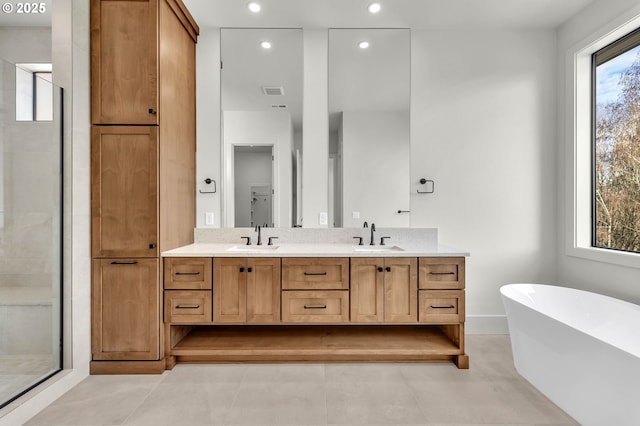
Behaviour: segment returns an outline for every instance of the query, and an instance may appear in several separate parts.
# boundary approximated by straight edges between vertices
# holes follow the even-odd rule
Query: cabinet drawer
[[[212,258],[164,258],[164,289],[185,289],[204,290],[212,288]]]
[[[342,290],[334,290],[330,291],[286,291],[282,292],[282,318],[283,322],[315,323],[340,323],[349,321],[349,292]]]
[[[210,323],[212,320],[212,298],[211,291],[192,291],[170,290],[164,292],[165,304],[164,303],[165,322],[170,323]]]
[[[465,321],[465,312],[464,291],[460,290],[453,291],[437,290],[419,290],[419,323],[459,323]]]
[[[465,289],[465,258],[419,258],[419,289]]]
[[[316,290],[345,289],[349,288],[349,258],[284,258],[282,261],[282,290]]]

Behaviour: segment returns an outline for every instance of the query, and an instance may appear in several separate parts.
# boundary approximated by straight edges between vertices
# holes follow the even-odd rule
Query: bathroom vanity
[[[465,252],[439,247],[388,245],[360,245],[321,242],[272,245],[247,245],[240,243],[196,243],[163,253],[164,347],[167,369],[181,362],[400,362],[452,361],[460,368],[468,368],[469,360],[464,348],[465,289]]]

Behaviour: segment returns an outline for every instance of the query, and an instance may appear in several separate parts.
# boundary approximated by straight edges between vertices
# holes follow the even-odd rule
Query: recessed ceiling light
[[[262,41],[260,44],[260,46],[264,49],[270,49],[272,46],[270,42],[266,41]]]
[[[368,7],[368,11],[373,14],[374,14],[378,13],[381,9],[381,5],[378,3],[371,3]]]
[[[361,49],[367,49],[369,46],[369,42],[365,41],[362,41],[358,43],[358,47]]]
[[[249,2],[247,5],[247,7],[250,11],[254,13],[258,13],[261,9],[261,5],[255,2]]]

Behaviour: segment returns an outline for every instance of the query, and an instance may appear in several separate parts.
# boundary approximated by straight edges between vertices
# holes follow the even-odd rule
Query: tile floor
[[[471,362],[470,370],[458,370],[453,364],[276,364],[226,365],[178,365],[173,370],[157,376],[91,376],[26,423],[31,426],[42,425],[179,425],[184,426],[207,425],[424,425],[446,424],[573,425],[578,424],[518,375],[513,366],[508,335],[468,335],[467,349]]]
[[[0,401],[5,401],[9,399],[40,380],[54,371],[54,361],[52,355],[40,355],[29,354],[25,355],[0,355]]]

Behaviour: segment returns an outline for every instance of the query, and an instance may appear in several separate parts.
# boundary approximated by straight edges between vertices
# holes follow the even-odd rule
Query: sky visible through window
[[[596,98],[599,106],[616,102],[621,89],[619,83],[624,71],[631,66],[634,61],[638,58],[638,52],[640,52],[640,45],[598,66],[596,70]]]

